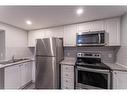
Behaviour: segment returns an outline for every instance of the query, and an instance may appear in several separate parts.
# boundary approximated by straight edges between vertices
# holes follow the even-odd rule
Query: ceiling
[[[0,6],[0,21],[5,23],[10,24],[17,27],[27,30],[31,30],[35,29],[51,27],[56,26],[68,24],[81,22],[93,20],[99,19],[112,17],[116,16],[120,16],[127,12],[127,6]],[[78,8],[82,8],[84,9],[84,13],[80,16],[79,17],[76,13],[76,9]],[[31,20],[33,24],[32,25],[28,25],[24,22],[27,20]]]

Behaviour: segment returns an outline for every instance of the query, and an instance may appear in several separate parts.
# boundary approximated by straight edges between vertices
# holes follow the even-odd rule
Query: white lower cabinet
[[[61,89],[74,89],[74,66],[65,65],[61,65]]]
[[[32,80],[32,62],[25,62],[27,63],[23,63],[16,65],[10,66],[5,68],[4,73],[5,74],[4,79],[4,89],[17,89],[21,88]]]
[[[5,75],[4,78],[5,76],[4,81],[4,88],[7,89],[18,89],[20,86],[20,65],[13,65],[15,66],[10,66],[5,68],[5,72],[4,70]]]
[[[23,86],[28,83],[32,80],[32,63],[30,62],[26,62],[28,63],[23,63],[21,67],[21,86]]]
[[[113,89],[127,89],[127,72],[123,71],[113,71]]]

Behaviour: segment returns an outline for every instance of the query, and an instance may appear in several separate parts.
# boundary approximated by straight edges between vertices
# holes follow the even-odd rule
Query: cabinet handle
[[[68,74],[65,75],[68,76]]]

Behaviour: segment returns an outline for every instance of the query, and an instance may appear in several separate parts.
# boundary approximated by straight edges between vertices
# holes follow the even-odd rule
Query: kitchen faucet
[[[15,56],[13,54],[12,59],[13,63],[15,60]]]

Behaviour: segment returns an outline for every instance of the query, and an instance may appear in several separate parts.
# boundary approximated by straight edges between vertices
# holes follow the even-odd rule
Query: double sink
[[[5,65],[18,62],[28,60],[30,59],[26,58],[24,59],[16,59],[4,61],[0,62],[0,65]]]

